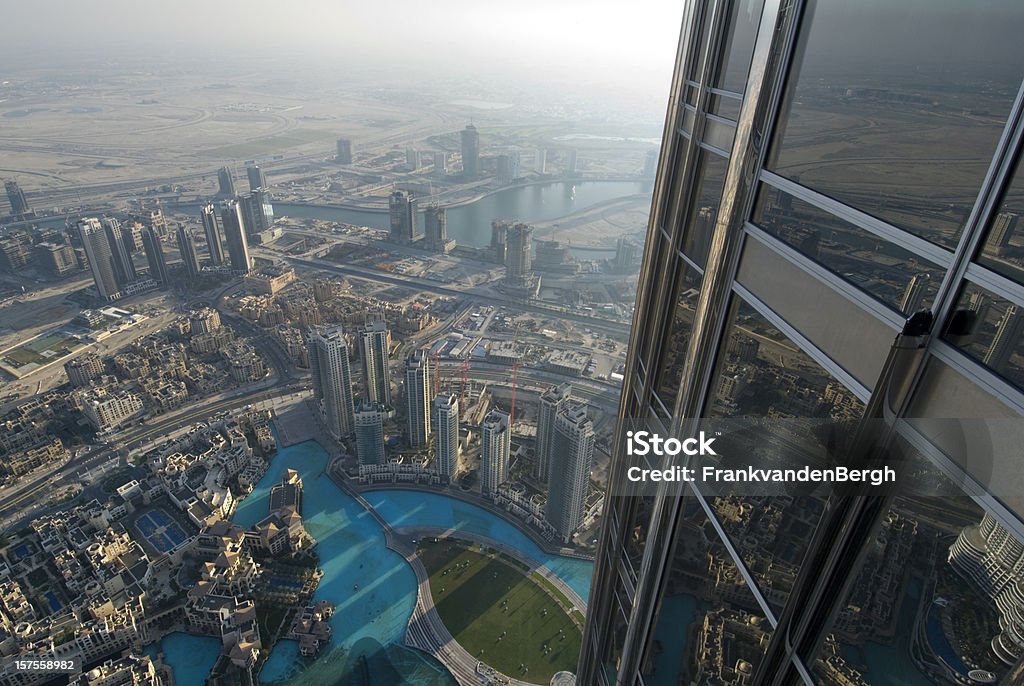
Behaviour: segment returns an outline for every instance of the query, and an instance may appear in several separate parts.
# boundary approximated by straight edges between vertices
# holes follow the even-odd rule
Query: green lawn
[[[441,618],[452,635],[471,654],[506,675],[541,684],[548,683],[555,672],[563,670],[575,672],[581,643],[580,627],[567,615],[568,608],[549,596],[526,568],[509,558],[495,553],[484,555],[478,547],[441,539],[437,544],[424,541],[417,551],[428,572],[433,599]]]

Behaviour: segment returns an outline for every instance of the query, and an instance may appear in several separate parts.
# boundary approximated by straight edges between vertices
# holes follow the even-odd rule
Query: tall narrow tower
[[[557,416],[553,425],[552,456],[548,493],[547,518],[557,532],[563,543],[568,543],[583,521],[595,444],[595,437],[592,421],[587,417],[585,405],[564,408]]]
[[[227,200],[222,205],[222,215],[223,227],[233,272],[244,274],[248,273],[252,267],[252,262],[249,252],[245,224],[239,203],[234,200]]]
[[[461,150],[463,165],[463,176],[464,180],[475,180],[479,174],[479,134],[476,128],[473,124],[469,124],[461,133]]]
[[[360,465],[379,465],[386,463],[386,458],[383,428],[383,421],[386,411],[382,405],[368,401],[363,401],[354,415],[354,427],[356,438],[356,447],[358,460]]]
[[[555,420],[559,413],[568,406],[571,394],[571,385],[566,383],[556,386],[552,386],[542,393],[540,397],[538,414],[535,453],[536,457],[534,475],[540,482],[548,482],[554,437]]]
[[[116,218],[104,218],[102,222],[108,243],[110,245],[115,271],[115,276],[120,288],[137,280],[138,276],[126,245],[120,223]]]
[[[389,355],[391,343],[391,334],[385,321],[377,320],[367,324],[361,329],[359,337],[362,362],[363,378],[367,399],[373,403],[379,403],[390,407],[392,403],[389,370]]]
[[[319,401],[322,418],[332,436],[339,438],[351,434],[354,428],[354,406],[348,350],[348,345],[341,326],[321,327],[312,329],[307,336],[307,345],[315,399]]]
[[[453,393],[439,394],[435,397],[433,404],[433,419],[435,435],[435,444],[436,466],[438,472],[445,480],[450,481],[454,477],[457,470],[459,451],[459,404],[457,395]]]
[[[79,221],[77,226],[84,250],[87,257],[98,295],[105,300],[113,300],[120,296],[119,286],[116,277],[116,271],[112,249],[104,229],[99,220],[94,218],[86,218]]]
[[[218,170],[218,196],[225,198],[232,198],[237,195],[233,175],[230,168],[226,166]]]
[[[425,447],[428,443],[431,430],[430,403],[432,396],[429,357],[425,350],[420,349],[413,352],[406,360],[405,377],[406,408],[407,414],[409,444],[413,447],[418,448]]]
[[[219,266],[224,264],[225,258],[220,229],[218,225],[218,220],[214,205],[210,202],[201,207],[201,219],[203,226],[211,263],[214,266]]]
[[[497,409],[492,409],[485,417],[481,427],[482,431],[481,448],[481,464],[480,477],[482,494],[486,496],[495,494],[498,486],[508,479],[510,448],[510,437],[509,414]]]
[[[164,255],[163,246],[155,229],[151,226],[145,226],[142,230],[142,238],[145,255],[149,266],[150,277],[162,286],[167,285],[168,281],[168,272],[165,254]]]
[[[176,236],[179,249],[184,265],[186,273],[190,280],[196,279],[199,275],[201,271],[201,266],[195,242],[195,238],[191,230],[182,224],[179,224],[176,230]]]

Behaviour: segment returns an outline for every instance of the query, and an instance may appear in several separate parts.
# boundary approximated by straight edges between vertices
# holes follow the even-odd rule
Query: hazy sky
[[[335,60],[369,55],[420,65],[433,61],[502,69],[558,64],[567,72],[590,76],[603,74],[622,83],[656,81],[668,85],[681,19],[683,0],[643,0],[634,4],[611,0],[519,0],[502,2],[491,0],[373,0],[362,2],[343,0],[33,0],[6,3],[0,28],[0,53],[38,54],[39,59],[54,63],[64,51],[89,49],[100,55],[121,46],[143,46],[164,50],[175,47],[183,52],[230,51],[240,58],[248,51],[301,50],[311,57],[323,55]]]

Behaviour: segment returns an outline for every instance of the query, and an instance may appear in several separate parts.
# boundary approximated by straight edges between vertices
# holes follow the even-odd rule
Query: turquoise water
[[[204,683],[207,676],[215,664],[221,648],[220,642],[217,638],[206,636],[197,636],[181,632],[167,634],[159,643],[149,646],[145,652],[154,659],[159,651],[164,653],[166,663],[171,667],[175,682],[181,686]]]
[[[287,469],[297,469],[303,480],[303,513],[305,525],[318,544],[324,575],[314,597],[336,603],[336,611],[331,621],[334,636],[329,646],[314,660],[300,657],[295,641],[281,641],[275,646],[260,675],[261,683],[316,684],[356,684],[368,676],[373,685],[449,686],[455,683],[442,666],[431,658],[402,646],[405,626],[415,603],[416,578],[404,559],[386,548],[379,524],[355,500],[340,491],[325,473],[328,456],[321,446],[313,441],[282,448],[255,489],[239,506],[233,521],[248,527],[267,515],[269,492]],[[481,509],[436,494],[390,491],[370,494],[370,502],[381,507],[386,520],[396,525],[444,525],[490,535],[522,550],[526,555],[549,565],[586,598],[591,563],[545,556],[529,539],[507,523]]]
[[[564,581],[586,601],[588,597],[593,567],[593,562],[562,557],[545,553],[528,537],[511,524],[480,507],[438,494],[401,490],[365,493],[364,497],[392,527],[415,526],[428,526],[465,531],[485,536],[493,540],[513,547],[533,560],[545,565]]]

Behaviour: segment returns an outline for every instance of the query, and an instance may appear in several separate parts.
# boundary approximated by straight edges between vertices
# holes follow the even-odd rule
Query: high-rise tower
[[[445,480],[450,481],[455,476],[458,464],[459,452],[459,404],[458,397],[455,393],[442,394],[435,396],[433,403],[433,425],[435,433],[435,445],[436,467],[437,471]]]
[[[212,266],[220,266],[224,264],[225,258],[220,229],[218,223],[218,219],[214,205],[210,202],[201,207],[200,216],[203,226],[209,255]]]
[[[97,292],[100,298],[110,301],[120,297],[120,290],[116,275],[117,269],[114,262],[113,251],[108,239],[104,228],[98,219],[92,218],[86,218],[79,221],[77,226],[82,245],[86,254]]]
[[[102,222],[108,243],[111,249],[116,278],[120,289],[129,284],[135,282],[138,278],[134,264],[124,242],[124,236],[119,220],[112,218],[104,218]]]
[[[587,417],[586,406],[580,406],[562,408],[555,419],[553,427],[551,466],[548,487],[547,520],[554,528],[563,543],[568,543],[583,521],[595,445],[595,436],[592,421]]]
[[[142,230],[142,242],[149,270],[150,277],[163,287],[169,284],[167,263],[162,243],[154,227],[145,225]]]
[[[377,320],[363,326],[359,333],[360,348],[365,396],[371,403],[377,403],[390,407],[392,403],[389,368],[389,359],[391,344],[391,333],[385,321]]]
[[[234,200],[229,200],[222,203],[221,210],[222,222],[232,269],[233,272],[244,274],[249,272],[252,268],[252,261],[249,252],[246,226],[239,203]]]
[[[407,191],[395,190],[389,198],[390,236],[391,241],[398,243],[409,243],[417,240],[422,237],[418,223],[417,202],[413,194]]]
[[[268,189],[268,185],[265,174],[261,167],[257,164],[253,164],[246,167],[246,171],[250,194],[258,189]]]
[[[218,170],[218,196],[224,198],[234,198],[237,194],[233,174],[230,168],[226,166]]]
[[[511,433],[509,423],[509,414],[497,409],[492,409],[485,417],[481,426],[481,463],[480,474],[481,492],[486,496],[491,496],[495,494],[499,485],[508,479],[509,462],[511,445]]]
[[[415,448],[427,447],[431,430],[431,412],[430,403],[432,398],[430,368],[429,358],[425,350],[420,349],[412,352],[406,360],[405,369],[405,387],[408,436],[409,444]]]
[[[9,180],[4,183],[11,210],[12,217],[23,217],[32,213],[30,206],[23,191],[15,180]]]
[[[183,224],[179,224],[176,230],[176,236],[179,249],[185,269],[187,275],[190,281],[195,279],[201,274],[201,266],[194,236],[191,230]]]
[[[555,420],[561,411],[568,407],[571,397],[571,384],[565,383],[560,385],[550,387],[541,394],[538,407],[535,455],[534,477],[542,482],[547,482],[552,462],[552,456]]]
[[[353,156],[351,139],[339,138],[336,142],[336,153],[335,160],[338,164],[345,165],[351,165],[353,162]]]
[[[473,124],[469,124],[460,134],[461,144],[461,150],[463,169],[463,179],[468,181],[477,179],[479,172],[479,132]]]
[[[337,439],[347,436],[354,430],[354,407],[348,346],[343,330],[340,326],[312,328],[307,336],[307,347],[315,399],[319,401],[322,418],[332,436]]]
[[[508,230],[506,240],[507,249],[505,258],[506,270],[506,281],[511,285],[519,287],[528,285],[533,275],[532,266],[532,245],[533,227],[523,223],[517,223]]]
[[[354,414],[354,428],[356,439],[357,457],[360,465],[380,465],[386,462],[385,444],[383,430],[383,421],[387,411],[382,405],[368,401],[363,401]]]

